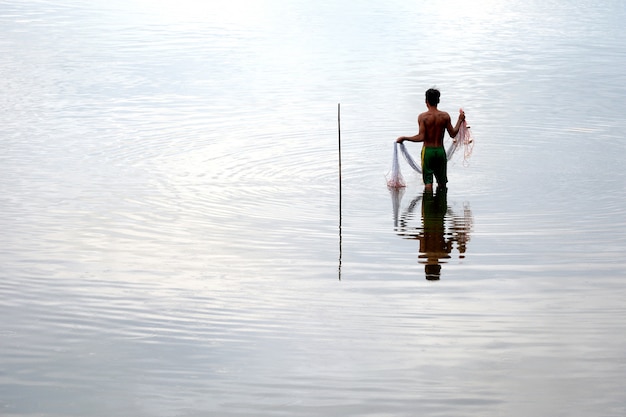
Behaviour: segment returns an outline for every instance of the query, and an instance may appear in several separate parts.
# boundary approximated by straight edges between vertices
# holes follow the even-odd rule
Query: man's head
[[[425,267],[425,276],[427,280],[438,280],[440,279],[441,271],[441,265],[437,263],[438,264],[426,264]]]
[[[440,100],[440,91],[434,88],[431,88],[426,91],[425,95],[426,99],[426,103],[431,106],[436,107],[438,104]]]

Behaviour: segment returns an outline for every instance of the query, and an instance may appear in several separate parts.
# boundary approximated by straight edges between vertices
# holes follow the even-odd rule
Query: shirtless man
[[[445,188],[447,181],[447,158],[443,143],[445,131],[453,138],[458,134],[461,123],[465,118],[464,112],[461,110],[455,126],[452,126],[450,115],[446,112],[440,111],[437,107],[440,100],[440,92],[436,89],[432,88],[426,91],[426,105],[428,110],[418,115],[419,134],[410,137],[402,136],[397,139],[398,144],[406,140],[414,142],[423,142],[423,146],[421,154],[422,172],[423,179],[426,191],[432,191],[433,179],[433,173],[439,187]]]

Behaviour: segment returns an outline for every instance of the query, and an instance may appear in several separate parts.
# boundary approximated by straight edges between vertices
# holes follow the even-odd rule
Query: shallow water
[[[568,1],[466,3],[451,0],[430,4],[400,1],[340,3],[305,1],[134,2],[22,2],[0,5],[2,112],[0,144],[0,301],[0,414],[8,416],[271,416],[484,415],[623,416],[626,409],[622,386],[626,373],[625,301],[626,171],[621,160],[626,147],[621,121],[626,105],[624,5],[616,0],[594,5]],[[416,133],[416,115],[423,110],[423,91],[436,84],[442,91],[442,109],[454,114],[463,106],[477,142],[467,164],[460,155],[449,164],[449,192],[423,196],[421,178],[402,165],[407,188],[395,193],[384,185],[396,136]],[[341,106],[341,199],[338,184],[338,102]],[[428,263],[441,266],[436,274],[424,272]],[[415,156],[420,146],[408,144]]]

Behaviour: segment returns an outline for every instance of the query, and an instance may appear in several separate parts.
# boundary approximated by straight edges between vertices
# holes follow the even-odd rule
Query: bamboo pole
[[[342,249],[342,167],[341,144],[341,138],[340,115],[340,103],[338,103],[338,155],[339,187],[339,264],[338,268],[339,280],[341,280]]]

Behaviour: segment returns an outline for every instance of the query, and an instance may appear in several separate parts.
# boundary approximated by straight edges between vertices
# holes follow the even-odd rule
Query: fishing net
[[[404,147],[403,145],[396,142],[394,142],[394,149],[393,154],[392,167],[390,171],[387,175],[387,183],[388,187],[393,188],[401,188],[406,186],[406,184],[400,170],[400,167],[398,159],[398,146]]]
[[[415,162],[409,153],[408,150],[404,144],[405,143],[400,143],[398,144],[403,155],[406,161],[412,169],[421,174],[422,173],[421,166]]]
[[[422,173],[421,167],[415,161],[409,153],[404,143],[394,142],[394,148],[392,164],[392,169],[387,175],[387,185],[392,188],[405,187],[406,185],[401,173],[398,158],[398,147],[409,166],[415,171],[420,174]],[[450,161],[459,149],[463,147],[463,165],[467,166],[473,150],[474,140],[470,128],[467,124],[466,120],[462,120],[457,135],[451,142],[446,151],[447,160]]]
[[[469,158],[471,157],[474,145],[474,139],[471,132],[470,126],[467,126],[466,120],[462,120],[457,136],[453,139],[448,152],[448,160],[450,160],[453,154],[458,148],[463,147],[464,150],[463,155],[463,163],[466,167],[469,163]],[[450,151],[450,148],[454,148]]]

